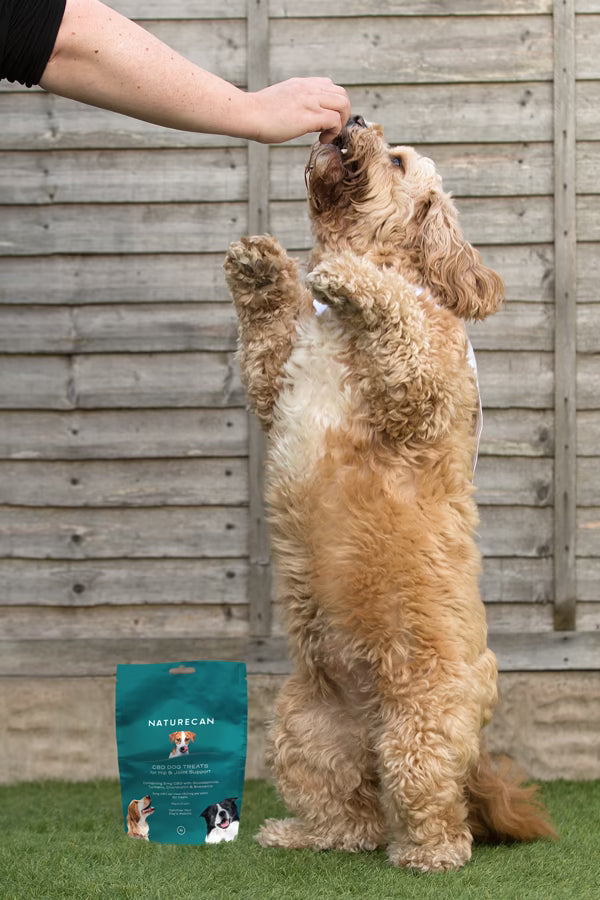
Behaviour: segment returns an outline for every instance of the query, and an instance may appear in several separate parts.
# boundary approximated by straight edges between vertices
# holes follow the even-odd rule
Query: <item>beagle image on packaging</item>
[[[129,836],[149,841],[149,825],[146,818],[156,811],[151,804],[151,796],[148,795],[139,800],[133,800],[129,803],[127,815],[127,832]]]
[[[175,745],[169,754],[169,758],[180,756],[186,756],[189,752],[189,743],[195,742],[196,735],[194,732],[186,731],[177,731],[171,733],[169,736],[170,742]]]

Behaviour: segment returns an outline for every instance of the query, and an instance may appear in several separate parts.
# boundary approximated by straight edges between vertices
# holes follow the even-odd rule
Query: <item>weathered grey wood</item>
[[[551,558],[485,557],[483,561],[483,568],[480,584],[481,595],[488,607],[496,603],[518,604],[522,603],[547,604],[551,605],[553,601],[553,567]]]
[[[577,494],[577,504],[579,507],[594,506],[600,506],[600,455],[591,457],[578,457],[577,462],[576,476]],[[600,584],[599,586],[599,601],[600,599]]]
[[[503,408],[547,409],[552,407],[553,399],[553,363],[552,354],[523,352],[515,353],[507,353],[492,351],[479,351],[477,356],[480,390],[484,407]]]
[[[593,456],[597,456],[600,445],[600,411],[597,407],[587,410],[578,410],[577,417],[577,445],[578,453],[582,455]]]
[[[574,70],[578,80],[595,79],[600,79],[600,15],[590,15],[580,14],[573,16],[577,53],[573,55]]]
[[[237,331],[236,320],[232,305],[220,303],[170,304],[166,305],[141,303],[132,306],[112,305],[73,307],[27,306],[0,306],[0,352],[45,354],[119,352],[235,350]]]
[[[245,606],[247,602],[247,561],[243,559],[113,559],[73,561],[0,559],[0,577],[3,605],[33,607],[31,614],[34,618],[39,607],[77,607],[82,609],[95,606],[188,605],[195,607],[208,603]]]
[[[231,302],[225,286],[223,270],[224,251],[205,253],[199,247],[197,253],[165,253],[130,255],[123,253],[112,255],[54,255],[50,257],[6,257],[1,260],[0,300],[4,303],[68,304],[80,306],[90,303],[155,302],[159,303],[213,301]]]
[[[554,435],[553,422],[553,414],[551,410],[501,409],[485,409],[483,420],[483,429],[479,450],[481,458],[487,454],[495,456],[552,456]]]
[[[590,355],[580,355],[577,362],[577,402],[578,408],[584,410],[589,409],[594,410],[598,409],[600,392],[600,368],[598,364],[598,357],[595,353]]]
[[[551,0],[510,0],[506,3],[501,0],[379,0],[375,6],[368,0],[271,0],[270,8],[271,16],[276,17],[361,16],[367,15],[376,16],[452,16],[493,14],[508,15],[551,13],[552,5]]]
[[[176,407],[231,406],[243,405],[245,400],[234,353],[193,353],[121,354],[105,354],[73,357],[73,379],[72,383],[73,405],[82,408]]]
[[[210,204],[111,204],[90,206],[86,204],[55,204],[28,207],[8,206],[3,208],[3,215],[8,224],[0,244],[0,255],[35,255],[53,253],[103,253],[208,252],[225,251],[230,241],[247,231],[246,209],[244,204],[236,203]],[[93,230],[88,226],[92,220],[95,224]]]
[[[17,355],[0,357],[0,379],[6,393],[0,396],[0,409],[75,409],[149,407],[221,407],[243,405],[244,397],[233,353],[193,353],[125,354],[108,354],[66,357]]]
[[[577,221],[577,237],[579,241],[600,241],[600,226],[598,214],[598,194],[580,195],[577,199],[576,207]]]
[[[577,296],[578,302],[598,302],[598,285],[600,277],[600,243],[590,243],[586,244],[579,243],[577,255]]]
[[[248,501],[248,486],[245,460],[221,458],[217,459],[165,460],[136,460],[51,462],[47,461],[0,461],[0,503],[17,506],[54,507],[225,506],[245,505]]]
[[[577,521],[576,544],[578,556],[586,557],[600,557],[600,508],[588,507],[582,508],[581,506],[577,511]]]
[[[577,352],[587,354],[596,354],[600,353],[600,302],[596,303],[584,304],[579,304],[576,311],[577,325]],[[600,253],[600,246],[597,251]],[[600,300],[600,293],[597,299]]]
[[[517,557],[540,558],[551,557],[553,546],[553,521],[552,510],[546,507],[536,508],[531,507],[487,506],[480,504],[479,511],[481,521],[478,531],[478,544],[483,555],[493,557]]]
[[[328,73],[335,81],[352,84],[501,81],[543,81],[552,79],[552,19],[548,16],[529,16],[525,21],[519,17],[441,17],[437,18],[401,17],[296,20],[272,19],[271,76],[275,81],[285,78],[291,69],[301,75],[320,75],[323,70],[323,60],[327,60]],[[461,48],[460,65],[457,65],[457,47]],[[357,34],[360,34],[360,52],[357,52]]]
[[[443,180],[444,188],[457,197],[466,196],[547,195],[552,193],[552,143],[523,144],[515,143],[492,144],[471,143],[465,144],[442,144],[418,143],[416,149],[433,160]],[[305,199],[304,171],[308,158],[308,151],[302,146],[291,145],[271,148],[271,197],[275,200]]]
[[[553,347],[554,327],[554,308],[550,304],[540,303],[506,302],[499,312],[484,322],[469,326],[469,336],[475,350],[528,350],[551,351]]]
[[[477,503],[493,506],[512,506],[516,505],[539,506],[549,506],[553,500],[553,467],[551,459],[526,457],[505,457],[479,456],[474,481],[477,488]]]
[[[584,193],[593,194],[598,193],[600,178],[600,141],[579,141],[576,147],[576,181],[578,193]]]
[[[226,558],[246,555],[247,509],[230,507],[154,508],[150,514],[149,509],[40,509],[0,507],[0,558],[19,559],[68,559],[169,558]]]
[[[0,608],[0,631],[5,639],[13,640],[28,639],[67,640],[108,639],[117,632],[121,639],[133,638],[144,639],[190,638],[195,637],[202,639],[212,636],[220,639],[246,636],[248,628],[246,607],[218,605],[209,601],[201,606],[184,606],[93,607],[68,609],[44,607],[33,610],[16,607]]]
[[[600,611],[600,558],[596,557],[583,557],[577,559],[577,572],[578,600],[584,603],[595,604]],[[578,622],[579,626],[582,627],[582,623]]]
[[[247,452],[247,432],[246,411],[241,408],[222,409],[165,409],[55,412],[0,412],[0,459],[38,459],[43,460],[64,459],[193,458],[212,456],[245,456]]]
[[[56,151],[34,151],[27,153],[16,151],[0,151],[0,197],[3,204],[94,203],[212,202],[245,200],[247,196],[247,170],[246,155],[242,148],[220,148],[216,149],[156,149]]]
[[[186,661],[199,658],[212,659],[245,659],[249,673],[285,674],[291,669],[284,638],[248,641],[241,637],[229,638],[205,638],[140,639],[136,638],[87,639],[59,641],[49,640],[0,641],[0,675],[23,675],[45,677],[85,677],[114,674],[118,663],[143,663],[173,661]],[[489,643],[498,656],[501,671],[561,671],[571,669],[597,669],[600,652],[600,633],[549,632],[529,634],[489,634]]]
[[[598,139],[598,122],[597,115],[598,105],[600,98],[600,81],[580,81],[577,86],[576,126],[577,136],[577,140],[589,140],[593,141]]]

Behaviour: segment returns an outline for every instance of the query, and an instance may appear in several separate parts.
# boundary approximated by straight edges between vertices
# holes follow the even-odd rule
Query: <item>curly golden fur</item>
[[[251,407],[269,433],[268,498],[279,597],[286,616],[295,670],[280,693],[268,751],[281,794],[296,818],[266,821],[257,839],[266,847],[362,850],[386,845],[391,863],[431,872],[458,868],[470,858],[472,839],[520,840],[553,833],[529,790],[495,772],[481,746],[481,728],[489,721],[496,701],[496,659],[486,645],[485,611],[478,590],[480,558],[474,539],[477,517],[471,477],[479,392],[468,360],[464,319],[484,319],[502,300],[502,282],[461,235],[452,201],[443,191],[432,162],[406,147],[388,148],[380,128],[351,121],[333,145],[315,145],[306,171],[314,242],[307,288],[301,283],[295,264],[271,236],[248,237],[230,247],[224,268],[239,318],[241,371]],[[316,317],[313,295],[329,308]]]

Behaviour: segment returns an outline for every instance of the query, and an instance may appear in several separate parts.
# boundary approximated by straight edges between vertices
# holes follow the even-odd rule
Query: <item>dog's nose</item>
[[[366,123],[363,117],[359,115],[355,115],[350,118],[346,124],[346,127],[357,126],[363,128],[367,127]]]

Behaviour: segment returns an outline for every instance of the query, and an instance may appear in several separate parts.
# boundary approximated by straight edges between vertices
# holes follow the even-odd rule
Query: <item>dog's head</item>
[[[306,171],[309,207],[315,240],[314,263],[323,250],[350,249],[360,255],[368,255],[376,265],[395,267],[410,279],[416,279],[434,293],[439,303],[451,309],[462,319],[481,319],[495,311],[503,297],[503,282],[495,272],[482,264],[479,254],[464,238],[458,224],[456,209],[449,195],[443,191],[441,180],[431,160],[421,156],[411,147],[386,145],[381,126],[366,124],[360,116],[354,116],[331,144],[317,144],[313,147]]]
[[[137,824],[155,811],[151,804],[151,796],[148,795],[139,800],[132,800],[128,806],[128,817],[132,823]]]
[[[189,731],[176,731],[169,735],[170,742],[175,745],[174,750],[181,754],[184,754],[188,752],[188,744],[195,741],[196,734]]]
[[[236,803],[236,798],[228,798],[206,808],[200,815],[205,819],[207,826],[207,832],[209,832],[214,828],[226,829],[234,822],[239,820],[239,816]]]

